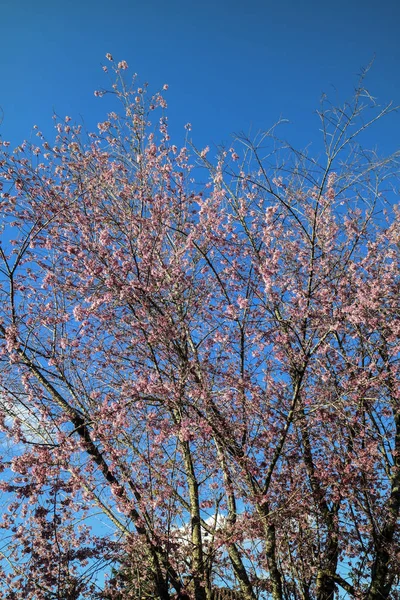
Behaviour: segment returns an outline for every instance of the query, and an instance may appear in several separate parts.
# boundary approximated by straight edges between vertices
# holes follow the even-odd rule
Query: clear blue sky
[[[0,0],[0,103],[4,116],[0,131],[2,137],[16,143],[29,136],[33,124],[37,123],[46,133],[52,131],[51,113],[70,116],[79,121],[82,117],[89,129],[104,117],[105,103],[94,97],[93,91],[108,83],[100,65],[106,63],[105,54],[110,51],[118,61],[122,59],[156,90],[168,82],[169,118],[174,132],[180,135],[184,124],[189,121],[193,126],[193,139],[197,145],[229,142],[231,132],[251,132],[270,127],[281,115],[292,122],[282,134],[302,148],[314,138],[318,123],[313,111],[317,108],[321,92],[327,92],[333,101],[351,96],[359,71],[376,55],[374,67],[367,80],[370,91],[382,102],[391,100],[400,105],[400,2],[396,0],[340,0],[336,1],[296,0],[213,0],[194,1],[186,0],[64,0]],[[399,140],[400,120],[399,116],[380,128],[377,140],[386,153],[394,150]]]

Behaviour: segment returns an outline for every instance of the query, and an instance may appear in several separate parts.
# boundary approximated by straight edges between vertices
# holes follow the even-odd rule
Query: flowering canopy
[[[357,135],[392,108],[377,108],[360,85],[353,102],[337,110],[325,103],[321,111],[324,151],[317,159],[279,143],[272,130],[254,141],[239,138],[231,149],[221,149],[214,161],[208,148],[198,151],[189,144],[179,148],[170,142],[163,94],[148,98],[147,86],[127,85],[121,74],[128,66],[124,60],[114,67],[118,79],[112,90],[124,110],[109,113],[96,132],[86,135],[67,118],[56,122],[57,140],[51,145],[38,130],[39,146],[25,142],[12,153],[4,142],[0,155],[2,230],[1,247],[0,394],[3,461],[0,483],[8,506],[2,518],[2,594],[5,599],[149,598],[211,600],[214,587],[237,589],[243,599],[330,599],[337,593],[370,600],[398,597],[400,565],[399,511],[400,507],[399,284],[399,227],[390,184],[395,176],[396,158],[384,160],[359,148]],[[364,109],[376,110],[369,122],[363,122]],[[113,565],[109,579],[98,576]]]

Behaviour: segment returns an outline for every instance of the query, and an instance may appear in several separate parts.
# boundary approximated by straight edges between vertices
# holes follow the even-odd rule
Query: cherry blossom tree
[[[2,239],[1,243],[0,386],[2,470],[0,484],[5,500],[1,542],[2,596],[6,599],[146,598],[212,600],[232,589],[231,598],[327,600],[337,595],[372,600],[400,597],[400,554],[399,231],[396,202],[398,155],[383,159],[362,149],[358,140],[370,126],[393,111],[393,106],[378,107],[360,82],[352,102],[335,109],[324,99],[320,112],[322,143],[319,156],[297,151],[278,139],[276,127],[252,140],[240,135],[230,148],[196,150],[187,137],[181,148],[171,143],[167,126],[165,90],[151,97],[146,85],[128,82],[126,61],[115,64],[108,54],[116,80],[107,98],[120,104],[88,135],[68,117],[56,120],[57,138],[52,144],[37,130],[38,145],[26,142],[11,152],[3,141],[0,156]]]

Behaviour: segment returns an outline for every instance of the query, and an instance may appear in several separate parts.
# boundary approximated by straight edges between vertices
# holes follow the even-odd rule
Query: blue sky
[[[173,137],[184,136],[183,126],[187,121],[193,124],[192,136],[196,145],[229,143],[231,133],[243,131],[251,136],[259,130],[268,128],[281,116],[291,121],[280,134],[288,138],[297,146],[303,147],[313,140],[318,129],[318,121],[314,113],[322,92],[327,92],[334,103],[351,95],[361,68],[375,55],[375,62],[367,80],[370,91],[382,103],[392,100],[400,105],[400,43],[398,39],[400,4],[397,0],[339,0],[335,2],[284,0],[279,2],[267,0],[221,0],[194,2],[179,0],[68,0],[1,0],[0,106],[3,112],[0,135],[15,144],[28,137],[34,123],[51,135],[53,110],[61,116],[70,115],[76,121],[83,120],[90,130],[104,117],[105,105],[92,94],[94,90],[108,84],[101,68],[108,51],[118,60],[127,59],[131,70],[147,81],[155,92],[168,82],[169,117]],[[397,148],[400,130],[400,115],[379,126],[371,140],[387,153]]]

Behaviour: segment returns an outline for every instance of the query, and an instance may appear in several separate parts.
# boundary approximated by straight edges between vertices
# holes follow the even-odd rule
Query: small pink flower
[[[149,155],[154,156],[156,155],[157,151],[157,146],[155,144],[151,144],[148,150]]]
[[[128,69],[128,65],[126,61],[125,60],[118,62],[118,69],[124,70]]]
[[[226,307],[225,312],[227,316],[233,318],[237,318],[237,313],[236,308],[232,305],[231,304]]]
[[[113,58],[111,54],[109,52],[108,54],[107,52],[106,57],[109,61],[113,61]]]
[[[98,128],[100,132],[104,132],[108,130],[111,126],[111,122],[110,121],[106,121],[102,123],[98,123]]]
[[[12,352],[14,350],[18,349],[19,345],[17,337],[18,333],[17,329],[13,324],[5,329],[5,337],[7,350],[8,352]]]
[[[243,309],[247,308],[249,306],[249,302],[247,298],[239,297],[237,298],[237,302],[240,308]]]
[[[168,90],[168,86],[169,88],[168,84],[164,84],[163,86],[163,90],[166,90],[164,91]]]
[[[81,306],[80,305],[76,305],[73,310],[73,315],[76,321],[81,321],[84,317],[84,313]],[[74,345],[74,343],[71,344]]]

